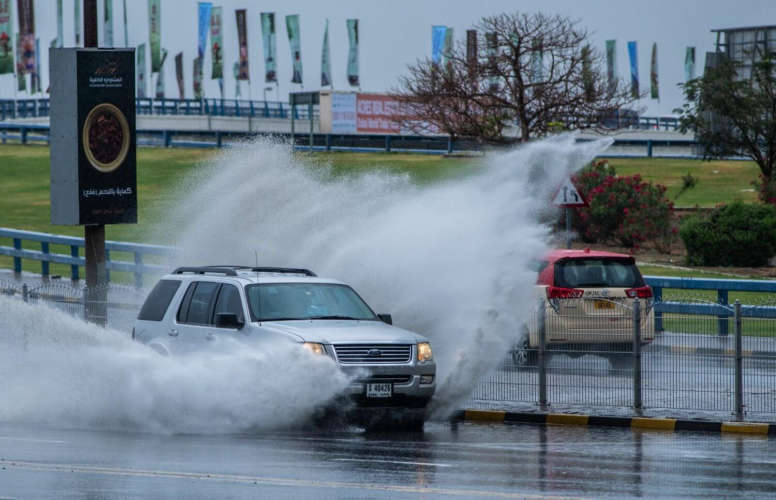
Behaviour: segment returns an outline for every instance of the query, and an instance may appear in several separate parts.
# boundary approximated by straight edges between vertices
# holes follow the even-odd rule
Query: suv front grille
[[[409,375],[373,375],[368,377],[355,379],[355,382],[360,383],[385,383],[406,384],[410,382],[413,376]]]
[[[338,362],[345,364],[352,363],[406,363],[410,361],[412,350],[412,345],[380,344],[341,344],[339,345],[333,345]]]

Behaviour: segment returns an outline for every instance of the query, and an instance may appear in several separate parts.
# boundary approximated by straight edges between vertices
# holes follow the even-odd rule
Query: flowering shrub
[[[776,206],[776,180],[772,179],[768,179],[760,173],[759,180],[751,182],[757,190],[760,201],[764,203]]]
[[[674,204],[665,197],[666,187],[643,181],[640,175],[618,177],[613,169],[604,162],[599,160],[582,170],[573,180],[590,206],[576,208],[576,229],[586,242],[601,242],[614,241],[625,247],[636,248],[645,241],[656,241],[658,248],[669,247],[676,231],[671,229],[670,224]]]
[[[769,205],[735,203],[718,206],[707,215],[700,214],[684,218],[682,222],[680,234],[687,250],[687,261],[689,265],[753,267],[766,265],[769,258],[776,254],[776,207]]]

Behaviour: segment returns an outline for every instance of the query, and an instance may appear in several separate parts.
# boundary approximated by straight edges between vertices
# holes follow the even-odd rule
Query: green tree
[[[760,169],[762,185],[769,185],[774,179],[774,164],[776,160],[776,64],[772,53],[758,54],[755,62],[749,66],[725,57],[718,57],[716,67],[707,69],[704,75],[682,85],[686,101],[682,108],[674,110],[680,114],[680,127],[682,131],[694,131],[706,159],[727,157],[735,155],[746,156],[756,162]]]

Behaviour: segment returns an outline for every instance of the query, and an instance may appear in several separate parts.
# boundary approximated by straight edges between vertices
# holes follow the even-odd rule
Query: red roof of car
[[[634,260],[632,255],[611,252],[586,249],[582,250],[572,249],[553,249],[548,252],[545,257],[550,263],[552,263],[565,258],[590,258],[603,257],[625,259],[629,259]]]

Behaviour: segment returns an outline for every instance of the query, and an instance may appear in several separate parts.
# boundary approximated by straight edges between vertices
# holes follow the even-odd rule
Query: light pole
[[[269,117],[269,108],[266,96],[268,90],[269,91],[270,91],[274,88],[270,86],[265,86],[263,89],[264,112],[264,117]]]

